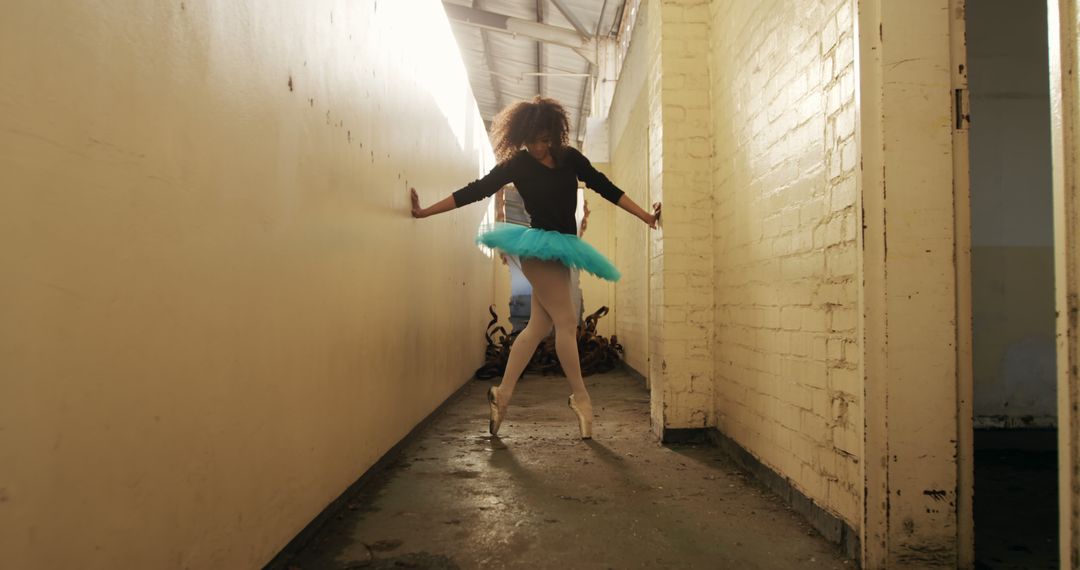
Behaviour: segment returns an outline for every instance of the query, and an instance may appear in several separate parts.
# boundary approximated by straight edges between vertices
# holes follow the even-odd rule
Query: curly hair
[[[493,143],[497,161],[502,163],[512,158],[523,145],[538,136],[546,134],[550,135],[551,153],[553,157],[560,158],[569,141],[569,121],[566,111],[558,101],[545,97],[537,96],[530,100],[513,103],[505,108],[494,118],[491,128],[491,139]]]

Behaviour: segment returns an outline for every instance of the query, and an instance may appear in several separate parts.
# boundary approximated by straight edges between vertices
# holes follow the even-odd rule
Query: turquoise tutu
[[[520,257],[559,261],[568,267],[580,269],[606,280],[617,281],[622,276],[615,266],[597,250],[576,236],[554,231],[531,228],[515,224],[497,223],[494,229],[484,233],[476,238],[477,243]]]

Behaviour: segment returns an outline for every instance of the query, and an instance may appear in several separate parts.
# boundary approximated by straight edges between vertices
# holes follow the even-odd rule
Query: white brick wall
[[[715,403],[718,427],[818,503],[857,528],[860,520],[861,382],[857,369],[860,352],[857,337],[855,122],[854,32],[851,0],[804,2],[722,0],[710,4],[711,32],[709,41],[712,117],[715,312]]]

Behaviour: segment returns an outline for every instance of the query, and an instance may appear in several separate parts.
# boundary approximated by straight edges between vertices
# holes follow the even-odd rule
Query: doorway
[[[975,476],[974,481],[975,557],[978,568],[1058,568],[1057,409],[1054,284],[1054,250],[1047,12],[1046,3],[1005,0],[966,0],[967,63],[970,100],[970,187],[972,222],[972,284]]]

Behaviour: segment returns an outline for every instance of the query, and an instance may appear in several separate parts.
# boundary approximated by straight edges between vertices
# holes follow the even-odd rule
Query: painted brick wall
[[[652,129],[650,156],[661,158],[651,161],[651,201],[663,201],[663,231],[651,233],[653,275],[656,282],[653,291],[662,291],[662,295],[653,294],[650,335],[654,337],[652,362],[654,428],[711,428],[713,422],[713,358],[710,351],[713,337],[713,262],[710,115],[708,52],[710,24],[709,3],[702,0],[662,0],[653,4],[660,9],[659,40],[659,74],[651,92],[650,112],[661,119],[650,124],[661,124],[663,129]]]
[[[628,274],[616,290],[619,332],[634,344],[627,352],[627,362],[650,379],[653,428],[661,435],[665,429],[712,426],[712,358],[710,354],[713,313],[711,278],[712,259],[708,75],[708,4],[699,0],[651,0],[643,2],[612,104],[610,118],[612,169],[637,202],[646,207],[657,201],[665,202],[662,232],[645,232],[636,221],[616,220],[615,236],[618,261]],[[647,339],[647,353],[636,349],[642,339]]]
[[[610,167],[613,179],[636,203],[644,205],[649,203],[649,129],[648,96],[649,73],[660,52],[649,47],[648,27],[651,20],[649,2],[642,2],[632,39],[612,102],[609,118],[611,161]],[[615,331],[625,350],[625,361],[630,367],[647,376],[649,370],[648,303],[649,296],[648,228],[634,217],[620,213],[613,218],[614,236],[614,260],[623,275],[615,287]]]
[[[857,303],[855,87],[853,1],[802,2],[721,0],[711,3],[710,65],[712,118],[715,316],[715,405],[718,427],[820,505],[858,528],[860,518],[861,382],[858,370]]]
[[[647,141],[648,148],[647,197],[646,204],[663,200],[663,146],[662,142],[664,129],[662,105],[662,0],[649,0],[641,3],[651,12],[645,31],[647,50],[651,55],[646,66],[648,82],[645,88],[645,112],[648,120]],[[647,374],[650,384],[650,411],[654,430],[662,431],[663,425],[665,383],[663,354],[664,344],[663,332],[660,326],[663,322],[664,308],[663,241],[657,233],[648,234],[648,272],[649,368]]]

